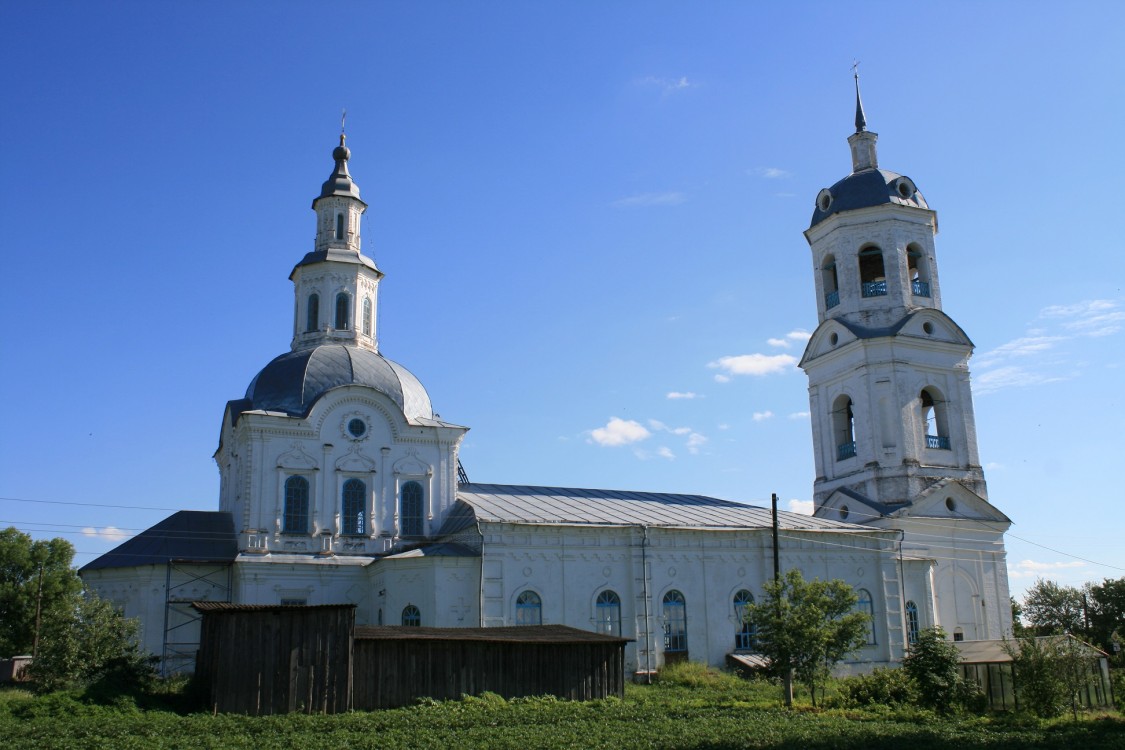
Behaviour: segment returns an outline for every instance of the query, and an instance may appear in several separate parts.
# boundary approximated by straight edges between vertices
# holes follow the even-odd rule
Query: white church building
[[[143,646],[161,658],[166,672],[193,668],[199,626],[189,602],[203,600],[266,605],[355,604],[357,624],[453,627],[559,624],[633,638],[626,650],[626,670],[639,673],[685,658],[721,665],[729,654],[752,654],[754,641],[741,613],[774,574],[771,511],[711,497],[634,491],[469,483],[457,456],[468,428],[438,418],[420,380],[378,349],[377,295],[384,276],[361,248],[361,220],[367,207],[348,171],[350,152],[341,136],[332,173],[312,203],[317,222],[314,248],[293,266],[294,308],[290,349],[264,366],[241,397],[226,404],[215,458],[220,472],[219,510],[178,512],[81,568],[85,583],[140,621]],[[816,472],[813,516],[779,512],[781,569],[800,569],[806,578],[841,578],[857,590],[860,608],[873,615],[867,641],[847,666],[854,670],[897,663],[918,629],[939,624],[959,640],[996,639],[1011,631],[1003,538],[1011,521],[989,503],[977,449],[968,366],[973,344],[942,308],[935,248],[936,217],[910,178],[877,168],[875,133],[867,131],[857,90],[856,134],[851,135],[852,173],[819,194],[807,236],[811,251],[819,323],[800,364],[808,375]]]

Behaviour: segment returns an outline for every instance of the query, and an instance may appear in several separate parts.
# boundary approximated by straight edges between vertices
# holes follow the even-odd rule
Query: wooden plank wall
[[[204,612],[196,676],[209,686],[210,708],[215,711],[262,715],[292,712],[333,713],[350,710],[351,702],[351,671],[354,622],[354,607],[335,608],[282,609],[230,612]]]
[[[588,700],[624,694],[624,645],[612,643],[528,643],[418,639],[356,639],[354,648],[352,702],[357,711],[410,705],[422,696],[440,700],[491,692],[506,698],[536,695],[551,695],[572,700]]]

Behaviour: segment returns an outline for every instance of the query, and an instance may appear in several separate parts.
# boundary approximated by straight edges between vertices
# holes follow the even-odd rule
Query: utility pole
[[[37,655],[40,637],[41,619],[41,611],[44,568],[40,563],[38,574],[38,586],[36,602],[36,608],[35,627],[33,643],[33,660]]]
[[[772,530],[774,577],[775,585],[780,586],[781,573],[780,566],[778,510],[777,508],[778,498],[775,492],[771,495],[772,513]],[[784,673],[784,700],[787,708],[791,708],[793,700],[792,670],[787,663]],[[777,601],[777,616],[780,621],[781,607],[780,595]]]

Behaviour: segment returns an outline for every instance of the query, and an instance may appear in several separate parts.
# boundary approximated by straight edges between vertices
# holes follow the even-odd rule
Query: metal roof
[[[827,210],[823,212],[818,204],[815,208],[809,227],[815,226],[830,216],[840,212],[886,204],[893,204],[928,209],[928,205],[920,192],[913,192],[909,197],[905,197],[897,191],[898,182],[903,176],[891,171],[873,168],[855,172],[840,180],[827,190],[833,198]]]
[[[1007,663],[1013,661],[1013,657],[1007,652],[1006,647],[1019,647],[1019,639],[1015,640],[984,640],[954,641],[953,645],[959,650],[961,664]],[[1067,639],[1075,642],[1093,657],[1099,657],[1108,656],[1105,652],[1070,635],[1066,634],[1053,636],[1038,636],[1034,639],[1042,644],[1053,643],[1063,639]]]
[[[172,561],[195,563],[231,563],[237,555],[237,543],[232,516],[227,512],[203,511],[179,511],[140,533],[82,567],[80,571],[162,564]]]
[[[253,410],[281,412],[294,416],[306,416],[318,399],[331,389],[348,385],[368,386],[391,398],[402,410],[408,420],[432,420],[434,415],[428,394],[416,377],[405,368],[374,351],[340,344],[327,344],[280,355],[264,367],[248,386],[244,400],[230,404],[243,412]]]
[[[610,643],[623,644],[633,639],[592,632],[562,625],[541,625],[537,626],[512,626],[473,628],[447,628],[400,626],[356,626],[354,637],[358,640],[432,640],[506,642],[511,643]]]
[[[461,484],[456,495],[462,506],[454,510],[442,533],[451,533],[470,524],[474,521],[545,524],[638,525],[661,527],[693,527],[727,529],[768,528],[772,525],[770,509],[698,495],[593,489],[485,484]],[[850,524],[779,510],[779,527],[786,530],[837,530],[870,533],[869,529]]]

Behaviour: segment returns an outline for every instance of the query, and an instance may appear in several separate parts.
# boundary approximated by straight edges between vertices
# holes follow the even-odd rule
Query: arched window
[[[401,493],[400,526],[402,536],[423,536],[423,519],[424,493],[421,484],[415,481],[410,481],[402,484]]]
[[[538,594],[530,590],[525,590],[518,595],[516,602],[516,610],[515,625],[542,625],[542,607],[541,600]]]
[[[948,426],[948,416],[945,402],[940,393],[930,386],[920,391],[921,413],[922,421],[924,426],[923,430],[927,448],[947,450],[951,449]]]
[[[597,632],[615,636],[621,636],[621,603],[619,595],[611,590],[604,590],[598,596],[596,602],[596,628]]]
[[[856,604],[856,610],[869,616],[867,627],[867,645],[875,645],[874,612],[873,601],[870,592],[865,589],[858,589],[856,592],[858,596],[858,600]]]
[[[308,296],[307,309],[306,332],[312,332],[318,330],[319,326],[319,297],[316,293]]]
[[[349,330],[350,299],[348,294],[342,292],[336,295],[335,316],[335,328],[338,330]]]
[[[421,614],[419,608],[414,605],[410,604],[403,609],[401,619],[401,625],[409,627],[421,627]]]
[[[290,476],[286,481],[284,486],[285,494],[283,516],[283,533],[303,534],[308,532],[309,512],[309,482],[304,476]]]
[[[362,331],[364,335],[370,336],[372,332],[372,305],[370,297],[365,296],[363,300],[362,309]]]
[[[838,278],[837,274],[836,261],[833,255],[829,255],[825,259],[821,267],[822,280],[825,298],[825,305],[826,309],[830,309],[838,305],[840,301],[839,297]]]
[[[754,647],[755,629],[746,619],[749,607],[754,601],[753,595],[747,590],[743,589],[736,592],[733,599],[733,605],[738,624],[736,632],[736,640],[735,649],[740,650],[752,650]]]
[[[365,533],[366,486],[364,482],[354,478],[346,481],[343,486],[342,497],[342,533],[346,535],[361,535]]]
[[[662,609],[664,624],[664,652],[669,653],[686,653],[688,649],[686,622],[686,604],[683,594],[677,590],[671,590],[663,598]]]
[[[910,244],[907,249],[908,269],[908,275],[911,281],[911,291],[913,296],[931,297],[929,266],[926,258],[917,245]]]
[[[918,612],[917,605],[912,601],[908,601],[906,606],[907,635],[909,644],[913,644],[917,642],[919,629]]]
[[[883,254],[877,247],[868,247],[859,252],[859,266],[863,297],[870,297],[883,296],[887,294],[887,287],[885,275]]]
[[[335,240],[341,240],[345,239],[345,225],[344,227],[345,218],[342,213],[338,213],[336,217],[336,221]]]
[[[845,394],[839,396],[834,403],[832,413],[832,418],[834,441],[837,447],[837,460],[843,460],[854,457],[856,453],[856,446],[854,430],[854,416],[852,400]]]

